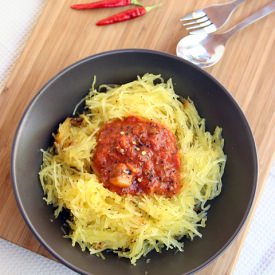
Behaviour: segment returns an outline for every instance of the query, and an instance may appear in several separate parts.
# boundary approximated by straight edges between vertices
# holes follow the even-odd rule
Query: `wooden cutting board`
[[[0,108],[1,112],[0,121],[0,200],[1,204],[0,213],[0,237],[45,256],[52,258],[41,246],[25,224],[18,210],[11,187],[10,164],[11,145],[18,122],[31,99],[48,79],[65,67],[74,62],[89,55],[108,50],[123,48],[149,48],[175,54],[176,43],[186,34],[178,19],[189,11],[222,1],[212,0],[190,1],[168,0],[162,0],[163,5],[146,16],[132,21],[105,27],[96,27],[94,22],[123,9],[116,9],[85,11],[80,12],[72,10],[68,7],[74,2],[85,2],[80,0],[71,1],[60,0],[47,2],[37,23],[0,96]],[[221,62],[214,67],[207,70],[228,89],[240,105],[250,124],[256,141],[259,158],[259,166],[260,170],[258,188],[253,210],[244,228],[228,249],[216,260],[202,270],[200,274],[228,274],[232,271],[256,208],[274,154],[275,118],[275,86],[274,79],[275,57],[274,53],[275,25],[275,14],[265,18],[238,34],[228,43],[225,55]],[[250,0],[243,4],[234,15],[229,26],[237,22],[270,1],[268,0]],[[143,3],[150,4],[150,0]]]

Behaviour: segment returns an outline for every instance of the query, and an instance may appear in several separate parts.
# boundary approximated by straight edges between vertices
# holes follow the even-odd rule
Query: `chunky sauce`
[[[104,125],[99,133],[92,166],[95,171],[106,188],[119,194],[130,194],[135,195],[143,193],[149,194],[153,193],[170,197],[177,193],[180,187],[179,182],[179,176],[180,160],[175,137],[173,133],[161,124],[130,115],[122,120],[115,120]]]

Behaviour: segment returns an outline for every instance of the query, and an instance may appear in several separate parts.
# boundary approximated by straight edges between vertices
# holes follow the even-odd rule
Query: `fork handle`
[[[204,9],[208,17],[211,19],[211,16],[217,20],[221,22],[222,22],[218,28],[222,27],[230,18],[235,11],[239,6],[239,5],[245,1],[246,0],[231,0],[231,1],[224,3],[217,4]],[[217,10],[214,10],[211,8],[216,7],[220,10],[219,11],[218,13]]]
[[[230,38],[232,35],[246,27],[264,17],[275,11],[275,1],[273,0],[273,1],[266,5],[262,8],[250,16],[227,31],[223,33],[223,35],[226,40]]]
[[[238,5],[245,1],[246,0],[235,0],[234,4],[237,5]]]
[[[246,0],[232,0],[226,3],[217,4],[217,6],[219,6],[223,7],[223,6],[228,9],[228,11],[232,12],[233,13],[238,6]]]

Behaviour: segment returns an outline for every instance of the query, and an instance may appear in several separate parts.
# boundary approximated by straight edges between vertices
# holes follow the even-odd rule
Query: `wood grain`
[[[32,32],[21,55],[0,96],[0,108],[1,112],[0,123],[0,173],[1,177],[0,186],[0,236],[19,245],[46,256],[51,257],[40,245],[25,224],[18,210],[12,191],[10,173],[10,163],[11,145],[17,125],[24,110],[32,98],[47,80],[63,68],[76,61],[89,55],[108,50],[126,48],[149,48],[175,54],[175,47],[180,38],[187,34],[178,19],[186,13],[213,3],[222,2],[215,0],[188,1],[164,0],[162,7],[141,18],[132,21],[105,27],[95,27],[96,21],[115,12],[111,9],[80,12],[69,9],[70,3],[82,1],[48,1]],[[236,35],[228,44],[224,57],[216,66],[207,70],[228,89],[239,104],[247,117],[256,141],[259,159],[259,180],[256,198],[253,209],[243,230],[226,251],[216,260],[202,270],[198,274],[231,274],[238,256],[260,197],[266,177],[269,171],[275,148],[274,138],[275,134],[275,86],[274,79],[275,57],[274,53],[275,25],[275,14],[265,18]],[[251,0],[244,3],[234,15],[228,26],[232,25],[270,1],[264,0]]]

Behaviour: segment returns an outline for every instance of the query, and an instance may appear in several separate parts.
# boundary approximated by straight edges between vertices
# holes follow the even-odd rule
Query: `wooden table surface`
[[[126,48],[145,48],[158,50],[174,54],[177,43],[186,33],[179,21],[180,17],[193,10],[204,7],[210,4],[224,2],[216,0],[190,0],[186,1],[174,0],[162,0],[163,5],[144,17],[123,23],[105,27],[96,27],[94,22],[123,9],[111,10],[99,10],[80,12],[72,10],[68,7],[74,2],[86,2],[79,0],[70,1],[60,0],[58,1],[48,1],[45,6],[0,96],[0,158],[1,162],[0,167],[0,237],[43,255],[51,257],[41,246],[25,224],[17,208],[11,186],[10,169],[10,163],[11,145],[17,125],[24,110],[32,98],[47,80],[53,76],[59,71],[70,64],[89,55],[108,50]],[[256,141],[259,159],[259,182],[254,207],[242,231],[226,251],[217,259],[201,271],[200,274],[230,274],[237,259],[262,191],[274,153],[275,119],[275,85],[274,80],[275,58],[274,51],[275,27],[275,16],[272,14],[239,33],[229,42],[223,59],[214,67],[206,70],[215,77],[228,89],[239,104],[247,117]],[[236,23],[271,0],[246,0],[235,13],[227,27]],[[144,1],[147,5],[153,1]]]

